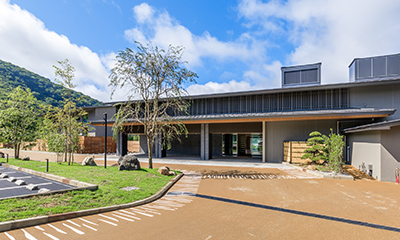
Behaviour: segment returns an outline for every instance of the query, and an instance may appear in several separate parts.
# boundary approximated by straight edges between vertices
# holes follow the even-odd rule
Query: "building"
[[[398,147],[400,138],[400,112],[396,111],[400,105],[400,54],[354,59],[349,68],[349,81],[345,83],[321,85],[321,63],[282,68],[282,88],[274,89],[191,96],[190,116],[177,117],[185,123],[189,133],[187,137],[182,137],[181,142],[173,142],[170,150],[163,150],[158,143],[155,147],[155,157],[174,156],[196,156],[200,159],[244,157],[257,159],[261,162],[283,162],[283,141],[303,141],[307,139],[310,132],[317,130],[324,134],[329,134],[330,129],[346,134],[346,160],[356,167],[364,170],[380,180],[394,181],[395,168],[400,166],[400,148]],[[99,132],[105,132],[101,126],[103,112],[107,112],[109,117],[117,111],[111,104],[100,107],[87,108],[90,122],[97,127]],[[118,134],[118,154],[126,155],[126,134]],[[144,135],[140,142],[142,150],[147,151]],[[144,131],[139,125],[131,134],[140,134]]]

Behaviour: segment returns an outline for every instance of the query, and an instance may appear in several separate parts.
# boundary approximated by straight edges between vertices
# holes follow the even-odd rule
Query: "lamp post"
[[[103,114],[104,116],[103,120],[104,118],[105,130],[105,139],[104,152],[105,150],[104,157],[104,168],[108,167],[107,166],[107,112],[106,112]]]

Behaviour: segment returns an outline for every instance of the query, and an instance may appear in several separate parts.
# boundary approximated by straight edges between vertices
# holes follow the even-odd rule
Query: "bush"
[[[342,160],[343,154],[343,152],[345,144],[343,140],[343,136],[339,134],[335,134],[331,128],[330,130],[331,132],[328,137],[324,135],[323,137],[325,144],[325,154],[326,154],[329,166],[331,166],[336,173],[342,172],[343,164]]]
[[[326,160],[324,143],[324,139],[321,133],[317,131],[316,131],[309,133],[310,138],[307,141],[307,146],[309,146],[309,148],[307,148],[304,152],[306,153],[300,158],[303,159],[310,159],[312,163],[318,163],[323,162]]]

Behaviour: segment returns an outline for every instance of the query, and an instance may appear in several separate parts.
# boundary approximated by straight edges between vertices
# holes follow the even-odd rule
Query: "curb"
[[[318,177],[328,179],[348,180],[354,180],[354,177],[350,175],[329,175],[321,173],[317,171],[311,170],[301,167],[292,165],[292,164],[285,162],[282,163],[286,165],[287,165],[293,168],[300,170],[304,172],[306,172]]]
[[[31,169],[23,168],[3,163],[2,165],[8,168],[24,172],[41,177],[45,178],[62,183],[74,186],[81,189],[93,190],[97,190],[99,186],[92,184],[88,183],[70,179],[63,177],[47,173],[36,171]]]
[[[81,210],[81,211],[65,213],[47,216],[43,216],[25,219],[14,220],[0,223],[0,232],[1,232],[27,227],[63,220],[90,215],[101,213],[138,206],[150,203],[162,197],[176,182],[180,180],[184,174],[180,173],[166,184],[166,185],[153,195],[147,198],[137,201],[130,203],[97,208],[91,209]]]

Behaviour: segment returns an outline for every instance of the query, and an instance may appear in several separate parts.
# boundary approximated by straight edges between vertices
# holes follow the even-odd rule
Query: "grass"
[[[118,167],[108,167],[106,168],[98,166],[83,166],[79,164],[70,165],[51,162],[49,164],[49,173],[73,179],[98,185],[98,190],[94,191],[85,190],[81,191],[71,191],[66,193],[43,196],[36,196],[23,199],[6,199],[0,201],[0,222],[19,219],[70,212],[87,209],[127,203],[143,199],[152,195],[161,189],[174,176],[168,176],[160,175],[156,169],[149,169],[143,168],[137,171],[118,171]],[[25,161],[13,159],[9,159],[9,164],[42,172],[46,172],[46,162],[32,161]],[[139,190],[125,191],[119,188],[131,186],[139,187]]]

